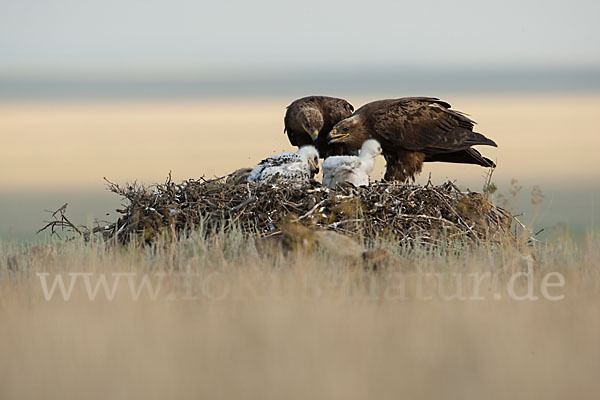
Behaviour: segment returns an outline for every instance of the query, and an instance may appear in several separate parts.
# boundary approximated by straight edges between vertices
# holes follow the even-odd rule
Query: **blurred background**
[[[222,176],[238,168],[250,166],[269,155],[292,149],[283,132],[284,107],[297,98],[316,93],[346,98],[356,107],[374,99],[409,96],[433,96],[442,98],[480,123],[476,129],[496,141],[500,147],[479,149],[498,164],[492,180],[524,221],[548,232],[568,230],[578,235],[597,228],[600,208],[600,168],[597,163],[600,134],[597,120],[600,115],[600,4],[591,0],[561,1],[509,0],[491,3],[473,0],[412,2],[392,1],[231,1],[27,0],[3,2],[0,25],[0,239],[33,240],[47,213],[65,203],[74,222],[88,224],[96,218],[113,220],[121,199],[105,190],[103,177],[115,182],[163,182],[171,170],[174,179]],[[418,182],[454,180],[462,187],[481,191],[487,171],[477,166],[428,164]],[[374,178],[381,178],[385,162],[380,159]]]

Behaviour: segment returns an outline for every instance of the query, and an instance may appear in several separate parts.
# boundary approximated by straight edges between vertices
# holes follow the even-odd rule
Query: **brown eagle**
[[[284,119],[285,130],[292,145],[300,147],[306,145],[314,145],[317,149],[321,158],[325,158],[332,155],[343,155],[356,154],[356,152],[350,150],[348,146],[342,143],[338,144],[329,144],[327,136],[336,123],[350,116],[354,110],[353,106],[344,99],[322,96],[309,96],[294,101],[288,106]]]
[[[414,180],[416,175],[421,172],[423,162],[439,161],[444,162],[474,164],[486,167],[495,167],[494,162],[484,157],[476,150],[470,147],[476,145],[487,145],[497,147],[496,143],[479,133],[472,131],[475,123],[462,112],[450,109],[451,105],[436,98],[424,97],[409,97],[403,98],[374,101],[359,108],[352,116],[337,123],[328,136],[331,143],[343,143],[354,149],[360,148],[363,142],[371,138],[376,139],[381,145],[387,163],[386,168],[385,179],[404,181],[410,179]]]

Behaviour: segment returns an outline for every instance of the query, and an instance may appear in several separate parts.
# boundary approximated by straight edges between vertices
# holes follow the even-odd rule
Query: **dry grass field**
[[[254,239],[235,232],[206,239],[193,235],[176,243],[164,243],[142,249],[76,241],[37,246],[0,243],[0,398],[249,398],[253,399],[310,398],[450,398],[531,399],[596,398],[599,392],[600,348],[597,344],[600,333],[600,273],[598,236],[577,244],[566,238],[552,245],[455,247],[450,249],[400,248],[393,243],[381,243],[393,256],[374,272],[356,262],[322,250],[288,255],[257,250]],[[65,301],[59,285],[52,288],[57,276],[64,280]],[[106,287],[99,281],[104,275]]]
[[[498,142],[499,149],[481,149],[499,164],[493,179],[507,197],[511,178],[518,178],[525,188],[521,194],[528,205],[532,185],[541,185],[545,200],[521,218],[528,224],[540,219],[552,234],[551,240],[534,243],[461,245],[449,248],[405,247],[384,238],[367,246],[385,248],[391,256],[374,270],[359,261],[322,248],[288,254],[264,250],[253,237],[235,231],[206,237],[198,235],[145,247],[121,246],[98,242],[39,240],[33,234],[47,215],[43,211],[69,202],[76,223],[91,223],[91,216],[114,221],[112,211],[121,200],[104,190],[102,176],[115,181],[162,182],[171,169],[175,180],[224,174],[289,148],[280,119],[289,100],[108,102],[1,104],[0,109],[0,221],[0,385],[0,399],[52,398],[126,399],[193,398],[301,399],[415,399],[438,398],[463,399],[596,399],[600,394],[600,237],[594,233],[600,174],[595,153],[600,143],[596,121],[600,95],[453,96],[448,98],[457,109],[467,111],[480,123],[479,130]],[[475,166],[428,165],[419,181],[455,179],[460,186],[480,190],[485,171]],[[574,241],[565,229],[551,229],[554,222],[571,220],[589,233]],[[358,96],[349,100],[358,105],[372,99]],[[375,177],[382,176],[384,161],[378,161]]]

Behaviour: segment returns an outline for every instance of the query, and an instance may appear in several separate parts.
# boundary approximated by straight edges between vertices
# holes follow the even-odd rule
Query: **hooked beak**
[[[319,134],[319,130],[315,130],[311,132],[310,130],[305,128],[306,133],[308,133],[314,143],[317,139]]]
[[[319,131],[318,130],[314,130],[311,135],[311,137],[314,143],[317,139],[319,134]]]
[[[318,162],[315,163],[314,159],[312,162],[311,160],[314,170],[315,174],[318,174],[319,172],[319,166]]]
[[[329,139],[328,143],[333,143],[338,142],[343,139],[349,136],[349,134],[347,133],[337,133],[336,129],[332,129],[330,133],[328,135],[328,139]]]

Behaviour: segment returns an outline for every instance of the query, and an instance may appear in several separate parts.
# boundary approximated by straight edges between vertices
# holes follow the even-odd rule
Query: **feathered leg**
[[[389,181],[399,181],[403,182],[407,179],[403,172],[403,168],[397,156],[396,155],[384,154],[384,157],[386,161],[386,171],[384,176],[384,180]]]
[[[425,154],[417,152],[398,152],[395,154],[384,154],[386,161],[386,171],[384,179],[388,181],[396,181],[405,182],[410,179],[414,182],[417,175],[421,172],[423,163],[425,158]]]

